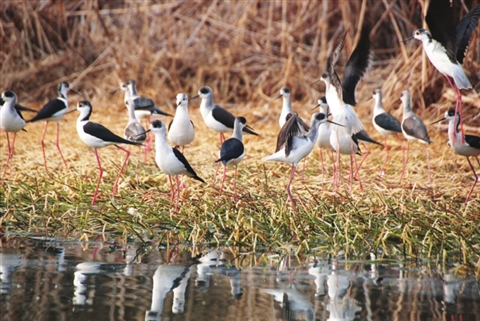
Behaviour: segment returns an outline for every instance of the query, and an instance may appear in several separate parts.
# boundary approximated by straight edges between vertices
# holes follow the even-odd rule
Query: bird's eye
[[[416,30],[415,35],[419,36],[417,35],[420,35],[420,33],[421,32],[417,31]]]

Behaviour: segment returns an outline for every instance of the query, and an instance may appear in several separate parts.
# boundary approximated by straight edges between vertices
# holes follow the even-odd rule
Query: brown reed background
[[[433,104],[450,105],[454,100],[453,92],[445,90],[449,85],[422,55],[421,43],[415,41],[405,44],[398,41],[411,35],[413,30],[422,26],[427,1],[366,1],[161,1],[25,1],[4,1],[0,3],[1,26],[0,31],[2,88],[10,88],[17,92],[20,102],[27,104],[42,103],[54,96],[59,81],[69,81],[74,88],[82,90],[85,98],[104,103],[113,103],[121,108],[122,94],[113,95],[120,82],[131,78],[136,79],[140,92],[153,98],[161,106],[172,109],[175,93],[182,92],[194,95],[202,84],[212,87],[218,101],[224,104],[238,104],[250,107],[266,105],[284,84],[293,88],[294,100],[313,104],[324,89],[322,84],[310,85],[324,70],[327,56],[338,42],[340,33],[348,29],[347,40],[339,68],[339,74],[359,35],[359,25],[366,22],[372,25],[371,37],[374,59],[372,67],[357,91],[358,101],[365,102],[371,95],[371,89],[382,87],[386,106],[396,105],[402,90],[410,89],[415,103],[423,109]],[[477,30],[473,35],[464,66],[476,92],[466,93],[466,115],[476,115],[480,106],[478,97],[480,74],[480,34]],[[462,16],[479,1],[455,2],[456,18]],[[363,108],[358,110],[361,117],[369,113],[370,108]],[[439,115],[444,112],[432,111],[427,112]],[[258,118],[270,117],[268,112]],[[443,92],[450,93],[442,99]]]

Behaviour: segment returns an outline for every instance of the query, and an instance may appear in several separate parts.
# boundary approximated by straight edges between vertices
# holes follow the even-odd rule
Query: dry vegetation
[[[283,189],[288,175],[288,166],[261,163],[260,158],[273,151],[281,102],[272,102],[282,86],[292,87],[295,109],[306,118],[324,88],[321,84],[310,85],[322,72],[328,55],[337,42],[339,33],[348,30],[342,66],[359,35],[358,25],[367,20],[373,27],[371,35],[374,57],[372,68],[357,89],[358,113],[366,124],[370,122],[372,103],[369,99],[374,88],[382,88],[385,108],[401,118],[399,98],[402,90],[411,90],[416,112],[427,122],[439,118],[454,102],[454,95],[448,84],[426,59],[418,42],[398,43],[421,24],[426,1],[241,1],[234,2],[62,1],[1,1],[1,87],[15,90],[22,104],[38,108],[54,96],[59,81],[67,81],[94,105],[93,119],[122,134],[127,117],[122,105],[123,95],[116,91],[121,81],[135,78],[141,93],[172,113],[175,95],[181,91],[193,96],[202,85],[209,85],[215,92],[216,101],[236,114],[243,114],[262,137],[246,137],[247,158],[240,166],[240,189],[244,197],[234,204],[229,194],[219,197],[216,187],[189,182],[180,213],[168,215],[168,183],[166,177],[158,172],[151,158],[145,166],[140,166],[137,179],[134,165],[129,167],[122,180],[120,191],[113,204],[107,200],[119,165],[119,153],[112,147],[100,151],[107,172],[101,186],[100,207],[92,210],[88,205],[96,183],[97,170],[93,153],[76,138],[74,114],[67,115],[61,124],[61,143],[71,170],[64,170],[53,143],[47,149],[51,173],[43,170],[39,139],[44,124],[30,124],[18,138],[13,170],[8,178],[1,182],[0,204],[7,209],[1,221],[4,230],[37,233],[97,233],[102,230],[132,235],[156,234],[163,230],[173,230],[179,240],[191,242],[234,242],[251,246],[280,246],[288,241],[306,248],[323,244],[331,249],[346,248],[356,253],[378,248],[412,254],[422,253],[444,255],[449,251],[474,261],[479,259],[480,186],[472,195],[473,201],[462,205],[472,181],[466,159],[455,156],[446,146],[445,126],[429,127],[434,143],[430,149],[433,185],[428,187],[424,148],[413,143],[408,175],[403,184],[398,184],[398,174],[401,164],[401,145],[394,141],[386,176],[379,181],[376,177],[384,155],[380,148],[373,147],[362,174],[365,191],[361,192],[356,183],[353,196],[343,185],[337,194],[331,185],[331,166],[328,160],[326,176],[322,176],[316,151],[308,160],[305,177],[297,176],[293,189],[299,200],[299,217],[293,217]],[[192,102],[191,112],[197,131],[197,140],[184,152],[200,176],[211,182],[217,149],[205,147],[217,142],[218,136],[205,127],[197,109],[199,102]],[[480,33],[477,27],[463,66],[475,89],[464,93],[464,111],[468,132],[478,133],[480,58]],[[474,0],[457,7],[457,14],[462,16],[479,1]],[[69,100],[72,106],[82,97],[71,95]],[[6,143],[1,139],[2,159],[6,154]],[[47,139],[53,142],[54,130],[52,124]],[[129,207],[136,207],[138,215],[127,214]],[[372,127],[366,126],[373,137],[380,139]]]

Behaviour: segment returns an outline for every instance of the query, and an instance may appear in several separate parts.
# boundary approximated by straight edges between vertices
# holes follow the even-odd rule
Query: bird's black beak
[[[145,132],[135,135],[135,137],[138,137],[146,134],[152,130],[150,129],[148,130],[145,131]]]
[[[280,94],[279,96],[274,99],[274,101],[284,96]]]
[[[429,124],[430,125],[432,125],[445,120],[447,119],[444,117],[440,119]]]
[[[77,108],[75,108],[73,109],[68,111],[64,114],[68,114],[73,112],[77,110]]]
[[[201,95],[197,94],[199,95],[194,96],[188,99],[191,100],[192,100],[197,98]]]
[[[311,111],[315,110],[315,109],[320,107],[320,104],[317,104],[316,106],[311,109]]]
[[[335,125],[342,127],[346,127],[345,126],[334,122],[327,119],[327,123],[328,122]]]
[[[80,95],[82,94],[80,92],[73,89],[69,88],[69,91],[75,94]]]
[[[411,40],[415,38],[412,36],[413,37],[409,37],[405,39],[398,41],[401,43],[402,42],[406,42]]]
[[[319,82],[321,79],[319,79],[310,84],[310,86],[311,86]]]

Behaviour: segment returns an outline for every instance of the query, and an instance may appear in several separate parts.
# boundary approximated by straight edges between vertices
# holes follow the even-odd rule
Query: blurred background
[[[424,55],[420,41],[400,43],[401,39],[411,36],[414,29],[425,26],[423,19],[428,4],[428,0],[396,1],[385,0],[331,1],[133,1],[84,0],[52,1],[0,1],[1,73],[2,89],[10,88],[16,92],[22,104],[42,104],[55,96],[58,83],[67,80],[74,89],[81,90],[84,98],[113,107],[123,108],[123,92],[117,91],[122,81],[135,78],[140,93],[153,98],[160,107],[173,110],[175,95],[180,91],[194,96],[202,85],[208,85],[215,91],[215,100],[226,106],[240,104],[247,108],[265,106],[276,96],[283,85],[291,87],[294,101],[315,104],[318,97],[323,94],[324,86],[321,82],[311,85],[325,69],[327,57],[340,40],[340,35],[347,31],[346,44],[337,67],[339,76],[357,40],[362,24],[367,22],[372,26],[371,39],[374,56],[371,68],[357,89],[357,100],[361,103],[367,102],[374,88],[383,88],[385,106],[395,105],[397,117],[401,115],[399,100],[401,90],[410,89],[419,114],[432,104],[451,106],[454,102],[454,94],[441,74],[437,72]],[[473,34],[464,64],[464,68],[475,90],[465,94],[464,112],[468,115],[478,113],[480,106],[478,99],[480,72],[480,33],[478,29]],[[480,1],[454,1],[455,18],[459,19]],[[360,117],[370,115],[371,107],[358,110]],[[443,114],[444,108],[436,114]]]

